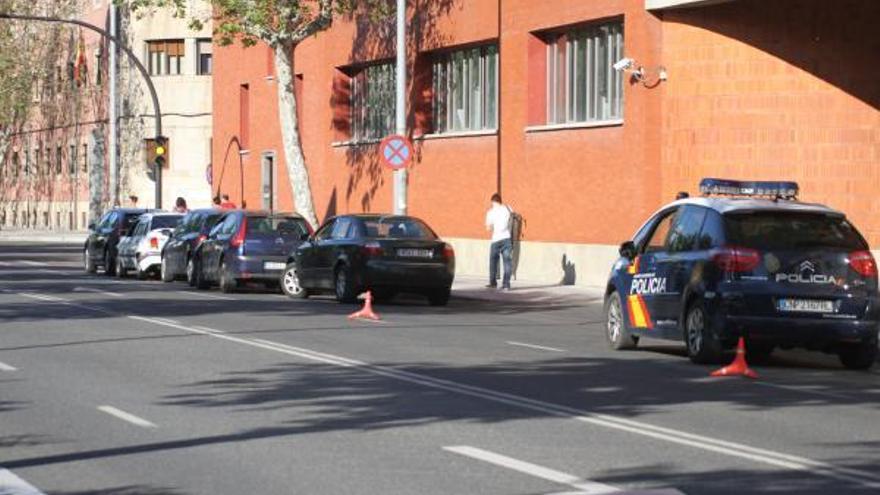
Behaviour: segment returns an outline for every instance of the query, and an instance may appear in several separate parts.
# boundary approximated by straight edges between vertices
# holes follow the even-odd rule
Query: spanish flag
[[[77,43],[74,65],[74,79],[78,87],[88,83],[88,74],[85,42],[82,30],[79,31],[79,39]]]

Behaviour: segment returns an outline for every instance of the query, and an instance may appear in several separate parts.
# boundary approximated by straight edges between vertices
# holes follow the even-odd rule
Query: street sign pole
[[[405,97],[406,85],[406,0],[397,0],[397,32],[396,61],[396,135],[406,136],[406,101]],[[395,214],[402,215],[407,214],[407,170],[405,166],[394,171],[394,187],[393,210]]]

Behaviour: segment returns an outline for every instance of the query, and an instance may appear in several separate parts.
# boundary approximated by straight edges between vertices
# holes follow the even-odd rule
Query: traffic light
[[[146,172],[149,179],[155,182],[156,178],[156,171],[157,167],[166,167],[168,158],[168,138],[164,136],[158,136],[153,139],[146,139]]]

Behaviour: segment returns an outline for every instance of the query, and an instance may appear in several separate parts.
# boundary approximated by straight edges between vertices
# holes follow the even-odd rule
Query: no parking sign
[[[388,167],[394,170],[402,169],[411,163],[413,154],[412,150],[412,146],[410,142],[405,136],[397,135],[390,135],[383,139],[380,144],[380,152],[383,160]]]

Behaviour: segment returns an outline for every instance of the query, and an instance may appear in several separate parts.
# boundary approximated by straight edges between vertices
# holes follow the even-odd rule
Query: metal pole
[[[116,44],[113,39],[117,36],[117,12],[115,4],[111,1],[109,9],[110,21],[109,31],[110,37],[109,46],[108,69],[109,76],[108,109],[109,139],[108,137],[109,173],[110,205],[114,207],[119,205],[118,170],[117,123],[117,51]]]
[[[406,87],[406,0],[397,0],[397,32],[396,61],[396,98],[395,102],[396,128],[396,134],[406,136],[406,99],[405,95]],[[393,210],[395,214],[402,215],[407,214],[407,172],[405,168],[394,171],[394,189]]]

